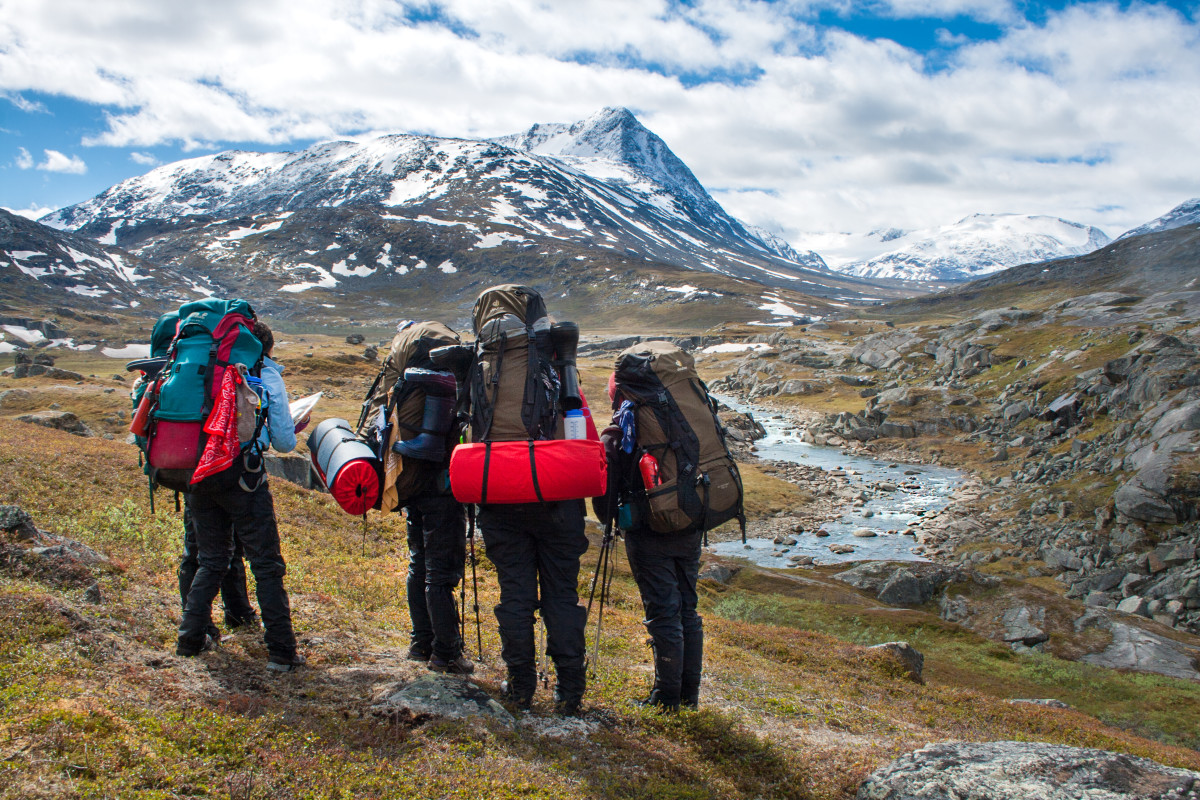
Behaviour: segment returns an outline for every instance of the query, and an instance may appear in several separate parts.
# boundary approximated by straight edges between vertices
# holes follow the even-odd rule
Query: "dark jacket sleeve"
[[[621,488],[627,475],[632,459],[632,455],[624,453],[621,448],[622,433],[618,426],[609,426],[602,431],[599,438],[604,446],[607,462],[607,489],[605,495],[592,499],[593,510],[600,522],[605,523],[615,514]]]

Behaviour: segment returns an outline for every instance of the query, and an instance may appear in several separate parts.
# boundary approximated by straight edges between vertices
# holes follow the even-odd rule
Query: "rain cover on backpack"
[[[707,531],[733,518],[743,519],[743,492],[739,471],[725,443],[725,433],[716,416],[715,404],[696,372],[692,356],[668,341],[650,341],[627,348],[616,359],[615,384],[621,396],[635,404],[636,448],[632,458],[633,470],[645,453],[657,460],[659,484],[644,487],[643,513],[650,529],[664,534],[690,529]],[[636,471],[628,477],[634,486],[643,484]]]

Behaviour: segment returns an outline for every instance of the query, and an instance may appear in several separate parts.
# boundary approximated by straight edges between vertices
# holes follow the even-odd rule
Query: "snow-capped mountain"
[[[935,229],[916,231],[886,239],[891,249],[881,255],[835,267],[838,271],[869,278],[891,278],[909,280],[964,281],[1022,264],[1044,261],[1089,253],[1107,244],[1110,240],[1100,229],[1053,217],[1009,214],[975,214],[954,224]]]
[[[295,153],[228,152],[169,164],[119,184],[92,199],[46,216],[42,222],[126,247],[149,258],[161,257],[166,234],[176,242],[186,229],[190,252],[203,252],[218,266],[231,241],[292,230],[290,215],[304,213],[303,253],[278,252],[273,266],[286,286],[305,284],[329,286],[346,279],[402,275],[420,263],[471,262],[464,249],[493,258],[504,252],[569,245],[601,250],[624,258],[708,271],[785,287],[807,280],[840,296],[871,289],[831,274],[816,253],[799,254],[777,239],[754,232],[722,210],[666,145],[624,109],[607,109],[575,125],[539,125],[522,134],[488,142],[396,134],[362,142],[329,142]],[[356,210],[359,224],[371,226],[360,215],[373,213],[380,235],[400,238],[365,243],[375,251],[358,254],[358,265],[319,256],[334,246],[348,246],[343,230],[320,225],[314,209]]]
[[[162,299],[185,300],[187,289],[200,294],[212,293],[212,287],[203,279],[185,278],[177,273],[159,268],[115,247],[100,245],[85,237],[58,230],[0,209],[0,279],[5,297],[62,302],[69,299],[71,304],[102,305],[108,308],[137,307],[147,300],[147,291]]]
[[[1159,232],[1189,225],[1200,225],[1200,198],[1194,198],[1179,205],[1164,215],[1150,222],[1125,232],[1116,238],[1123,239],[1144,234]]]

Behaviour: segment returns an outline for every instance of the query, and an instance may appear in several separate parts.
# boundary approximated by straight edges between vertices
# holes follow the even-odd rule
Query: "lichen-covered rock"
[[[899,800],[910,798],[925,800],[1008,800],[1015,797],[1024,800],[1174,800],[1200,797],[1200,773],[1168,767],[1146,759],[1108,751],[1034,742],[1001,742],[977,743],[936,743],[904,755],[872,774],[859,786],[857,800]]]
[[[461,677],[441,674],[427,674],[407,684],[397,684],[384,691],[381,699],[370,707],[372,713],[383,718],[415,720],[426,717],[458,719],[480,718],[494,720],[509,726],[514,725],[515,721],[510,713],[494,699],[476,685]]]

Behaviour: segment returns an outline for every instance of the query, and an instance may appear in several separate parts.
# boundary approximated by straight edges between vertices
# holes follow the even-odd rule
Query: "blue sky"
[[[1198,3],[1026,3],[1001,0],[887,0],[858,4],[839,0],[580,0],[552,5],[533,0],[447,0],[415,3],[392,0],[219,0],[189,5],[146,0],[0,0],[0,206],[32,214],[85,200],[121,180],[172,161],[223,149],[296,150],[320,140],[404,131],[475,138],[517,132],[534,123],[580,120],[604,106],[627,106],[664,139],[732,213],[824,254],[873,229],[935,227],[976,212],[1048,214],[1100,226],[1113,236],[1200,193],[1200,31]]]

